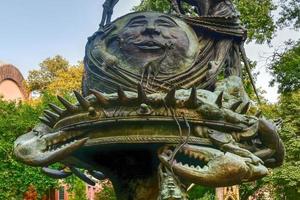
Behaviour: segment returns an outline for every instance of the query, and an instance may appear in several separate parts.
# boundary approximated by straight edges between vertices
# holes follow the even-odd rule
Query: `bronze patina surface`
[[[273,122],[264,118],[244,90],[241,75],[241,57],[245,57],[242,46],[245,37],[244,30],[239,24],[238,15],[230,1],[186,1],[198,8],[198,17],[185,16],[181,10],[181,1],[173,1],[173,6],[179,13],[175,15],[153,12],[137,12],[126,15],[110,23],[109,8],[101,27],[89,40],[86,46],[85,69],[83,80],[83,95],[74,91],[78,104],[72,104],[62,97],[58,97],[64,109],[51,103],[41,119],[42,123],[38,125],[30,132],[18,138],[15,143],[14,153],[18,159],[28,165],[43,167],[44,173],[54,178],[64,178],[73,174],[90,184],[95,184],[95,179],[109,178],[113,183],[118,199],[188,199],[186,190],[191,183],[213,187],[228,186],[258,179],[268,174],[268,167],[280,166],[284,159],[284,146],[277,133],[280,121]],[[51,169],[50,165],[59,162],[65,166],[62,170]],[[117,1],[107,1],[107,6],[110,2],[113,7]],[[209,9],[202,7],[206,2]]]

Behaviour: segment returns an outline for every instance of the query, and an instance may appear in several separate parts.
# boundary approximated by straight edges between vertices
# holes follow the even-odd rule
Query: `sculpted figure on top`
[[[171,2],[178,13],[174,15],[154,12],[137,12],[128,14],[110,23],[110,12],[104,11],[104,21],[97,32],[89,40],[86,46],[85,69],[83,80],[83,94],[73,92],[79,103],[72,104],[62,97],[58,97],[65,109],[51,103],[41,119],[42,123],[38,125],[30,132],[17,139],[15,143],[15,155],[23,162],[29,165],[43,167],[44,173],[55,178],[63,178],[73,174],[90,184],[95,184],[95,179],[109,178],[113,183],[118,199],[188,199],[186,191],[189,185],[193,183],[213,187],[228,186],[258,179],[268,174],[268,167],[280,166],[284,158],[284,147],[278,135],[279,121],[273,122],[264,118],[249,98],[244,89],[241,76],[242,72],[241,59],[247,64],[242,45],[245,38],[245,30],[240,26],[237,13],[230,1],[185,1],[195,7],[199,16],[195,17],[185,16],[179,0]],[[62,163],[64,167],[60,169],[52,169],[50,165],[57,162]],[[106,1],[106,4],[115,5],[116,1]]]

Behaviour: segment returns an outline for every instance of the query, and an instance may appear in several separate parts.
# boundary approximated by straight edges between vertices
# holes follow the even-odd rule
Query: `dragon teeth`
[[[199,158],[198,157],[197,153],[192,153],[192,157],[195,159]]]

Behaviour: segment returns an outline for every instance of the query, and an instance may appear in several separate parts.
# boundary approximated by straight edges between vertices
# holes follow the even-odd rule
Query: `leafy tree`
[[[280,133],[281,137],[285,144],[286,152],[286,156],[285,163],[282,167],[275,169],[270,177],[266,178],[266,180],[273,184],[276,190],[277,198],[280,199],[297,199],[300,195],[300,137],[300,117],[299,113],[300,109],[300,91],[299,89],[296,91],[282,94],[280,99],[279,106],[279,114],[284,120],[284,124],[281,132]]]
[[[276,26],[272,16],[271,12],[276,9],[276,5],[274,4],[272,0],[234,0],[234,2],[240,12],[241,16],[241,20],[244,25],[248,30],[248,41],[254,41],[261,43],[266,41],[270,42],[276,30]],[[134,8],[134,10],[141,11],[152,11],[169,12],[170,6],[169,0],[142,0],[140,5]]]
[[[85,200],[87,199],[86,192],[86,184],[82,181],[80,179],[76,178],[75,180],[74,178],[71,184],[71,187],[70,192],[73,194],[70,196],[70,200]]]
[[[76,91],[80,91],[81,89],[81,82],[83,71],[83,63],[80,62],[79,64],[68,68],[67,70],[62,72],[61,74],[60,72],[48,86],[48,91],[53,94],[65,94],[71,91],[78,90]]]
[[[116,200],[116,198],[115,193],[113,188],[112,183],[106,180],[107,181],[102,181],[101,183],[102,187],[103,187],[101,191],[96,195],[95,200]]]
[[[69,62],[62,57],[58,55],[53,58],[48,58],[44,60],[44,61],[40,63],[40,69],[38,70],[33,70],[29,72],[28,81],[28,86],[31,92],[36,90],[41,91],[47,89],[48,86],[60,72],[67,71],[67,70],[69,66]]]
[[[16,138],[32,129],[38,121],[38,117],[41,113],[46,104],[46,103],[31,102],[27,103],[6,102],[0,99],[0,160],[1,158],[0,167],[0,199],[7,199],[14,200],[23,198],[23,194],[27,191],[30,185],[34,186],[39,195],[45,194],[48,189],[57,186],[57,181],[47,177],[35,168],[23,165],[23,164],[15,160],[13,153],[13,145]]]
[[[294,91],[300,88],[300,39],[297,43],[289,42],[288,41],[286,49],[282,52],[276,51],[273,56],[272,59],[271,63],[269,67],[270,72],[273,74],[273,80],[271,81],[271,85],[274,85],[275,82],[279,84],[279,91],[282,92],[287,92]]]
[[[298,0],[291,0],[285,1],[287,0],[281,0],[281,6],[282,10],[280,13],[281,17],[279,19],[277,23],[279,26],[284,27],[293,26],[295,30],[300,28],[300,1]]]
[[[257,43],[270,42],[273,37],[276,30],[276,26],[271,13],[273,11],[277,8],[273,1],[271,0],[233,0],[239,11],[241,15],[241,20],[243,24],[247,29],[248,33],[248,41],[256,41]]]
[[[216,189],[212,188],[205,187],[198,185],[195,186],[189,191],[188,196],[189,194],[189,199],[207,200],[210,200],[215,199],[215,194],[214,196],[215,190]]]
[[[80,90],[81,84],[81,79],[83,71],[83,63],[81,62],[74,66],[71,66],[68,61],[61,56],[58,55],[52,58],[48,58],[41,63],[39,70],[33,70],[29,72],[27,83],[28,87],[30,91],[38,91],[43,92],[47,91],[53,94],[62,94],[74,90]]]

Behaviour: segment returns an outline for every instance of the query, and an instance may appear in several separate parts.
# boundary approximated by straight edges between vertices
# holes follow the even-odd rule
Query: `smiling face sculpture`
[[[133,16],[126,25],[126,26],[121,29],[118,37],[117,44],[109,44],[109,49],[119,49],[122,58],[127,64],[140,71],[149,70],[150,75],[167,74],[176,72],[178,68],[182,67],[188,56],[190,44],[186,31],[176,23],[176,21],[171,17],[157,13],[153,13],[147,16],[143,15]],[[114,45],[120,45],[117,47]]]
[[[161,87],[157,85],[167,85],[163,87],[166,92],[169,88],[166,80],[183,72],[191,67],[195,60],[199,51],[199,45],[198,38],[193,29],[182,20],[173,16],[160,13],[150,12],[144,12],[140,13],[132,13],[124,16],[118,19],[108,26],[104,32],[88,43],[87,47],[86,66],[86,80],[88,88],[96,88],[106,92],[110,92],[115,91],[111,87],[115,88],[120,84],[124,89],[134,91],[138,83],[143,82],[149,91],[157,91],[156,87]],[[96,78],[93,76],[90,80],[90,72],[96,74],[100,74],[103,76]]]
[[[209,78],[214,79],[223,65],[230,65],[229,58],[234,48],[231,38],[215,38],[200,31],[196,32],[181,19],[161,13],[146,12],[142,13],[132,13],[118,19],[94,35],[86,45],[85,70],[83,85],[84,96],[74,91],[78,104],[73,104],[61,97],[57,97],[64,108],[53,104],[48,105],[51,110],[46,110],[40,124],[30,132],[18,138],[15,142],[14,151],[17,158],[28,165],[44,167],[43,172],[54,178],[64,178],[73,174],[90,184],[95,184],[93,177],[97,179],[103,179],[102,171],[113,183],[118,199],[150,200],[165,199],[186,199],[186,185],[194,183],[212,187],[228,186],[258,179],[268,174],[268,167],[275,167],[282,164],[284,157],[284,147],[279,137],[276,124],[248,113],[251,104],[246,94],[240,77],[230,76],[221,81],[216,81],[215,87],[211,90],[199,89],[202,84],[209,83]],[[63,165],[63,169],[53,169],[48,166],[58,162]]]

